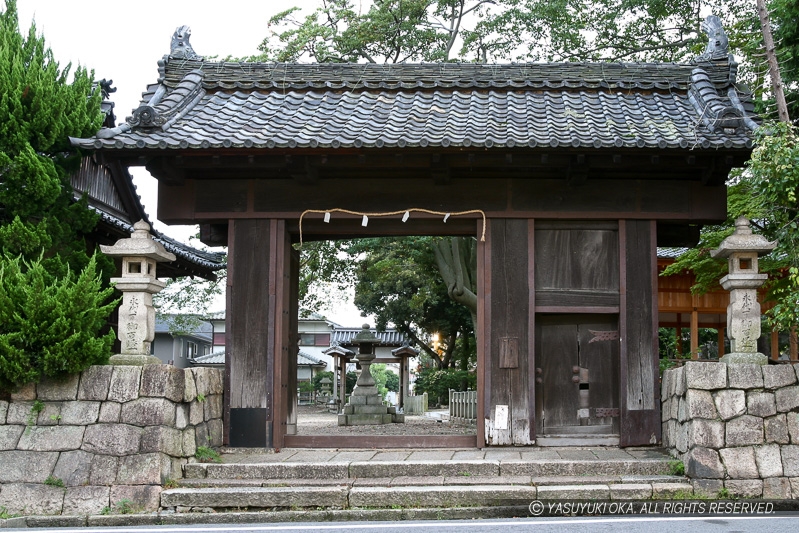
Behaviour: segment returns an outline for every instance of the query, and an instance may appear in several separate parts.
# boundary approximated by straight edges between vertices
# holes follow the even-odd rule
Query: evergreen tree
[[[92,73],[78,67],[69,83],[71,64],[62,69],[32,23],[26,38],[19,32],[18,15],[15,0],[6,0],[6,11],[0,13],[0,251],[9,256],[21,255],[30,260],[44,254],[43,265],[52,276],[64,276],[69,269],[79,270],[88,264],[89,258],[83,236],[94,228],[98,216],[87,209],[85,203],[74,201],[68,178],[79,162],[78,154],[70,146],[68,136],[87,137],[95,133],[102,124],[101,91],[92,91]],[[105,260],[102,267],[107,268],[111,264]]]
[[[41,260],[26,262],[19,258],[0,262],[0,391],[39,380],[44,376],[59,377],[78,372],[93,364],[107,364],[115,334],[111,332],[101,336],[97,332],[105,325],[106,319],[119,301],[109,301],[113,288],[103,288],[101,279],[96,273],[96,261],[94,255],[78,276],[69,271],[65,276],[55,279],[47,273]]]
[[[103,118],[100,110],[101,90],[93,91],[92,73],[78,67],[70,80],[71,63],[62,70],[33,23],[26,37],[20,34],[15,0],[5,0],[5,11],[0,12],[0,391],[39,380],[43,376],[55,377],[77,372],[90,365],[107,362],[114,334],[98,335],[117,302],[109,302],[112,289],[103,284],[97,268],[104,269],[106,280],[113,271],[113,262],[101,255],[88,253],[84,237],[97,223],[98,217],[87,209],[85,201],[75,202],[68,175],[78,167],[80,155],[69,145],[69,136],[87,137],[99,130]]]

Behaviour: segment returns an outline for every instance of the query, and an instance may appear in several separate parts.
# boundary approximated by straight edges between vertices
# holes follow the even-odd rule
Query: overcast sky
[[[190,0],[17,0],[21,31],[26,34],[33,18],[39,33],[43,35],[62,67],[71,62],[94,70],[96,79],[112,79],[117,90],[111,97],[115,104],[117,123],[123,122],[139,104],[140,96],[148,84],[155,83],[158,76],[157,63],[169,50],[172,35],[177,27],[187,24],[192,32],[190,41],[195,52],[203,56],[240,57],[258,53],[257,47],[268,33],[267,22],[274,14],[294,6],[309,10],[318,5],[318,0]],[[147,212],[160,231],[186,242],[196,231],[195,227],[167,226],[156,222],[157,183],[142,167],[132,167],[131,172]],[[354,306],[346,304],[330,317],[345,325],[359,325],[363,320]],[[216,307],[223,308],[225,304],[221,300]],[[0,0],[0,7],[4,7],[4,1]]]
[[[17,0],[21,31],[26,34],[34,18],[38,33],[42,34],[62,67],[71,62],[94,70],[96,79],[112,79],[117,90],[110,98],[115,102],[115,114],[119,124],[138,106],[141,94],[148,84],[154,83],[158,76],[157,61],[169,52],[171,37],[177,27],[187,25],[192,29],[191,43],[197,54],[205,56],[244,56],[257,53],[257,47],[267,34],[267,21],[273,15],[294,5],[310,9],[317,5],[317,0],[229,0],[219,1],[197,0]],[[156,220],[156,183],[143,168],[133,167],[131,171],[148,215]],[[172,236],[185,241],[195,230],[189,227],[169,227],[158,224],[159,229]]]

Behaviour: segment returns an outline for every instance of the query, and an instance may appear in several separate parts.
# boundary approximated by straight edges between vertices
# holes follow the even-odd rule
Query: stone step
[[[645,500],[689,495],[693,493],[692,486],[686,482],[609,483],[549,485],[541,486],[505,484],[477,485],[457,485],[351,486],[347,484],[336,486],[303,486],[299,485],[284,487],[223,486],[198,488],[192,487],[164,490],[161,495],[161,508],[186,512],[211,509],[218,510],[271,510],[317,508],[326,509],[367,508],[435,508],[476,506],[481,507],[504,506],[526,506],[536,500],[571,500],[622,501]]]
[[[184,479],[176,481],[180,486],[186,488],[257,487],[320,487],[324,486],[371,487],[430,486],[520,485],[532,486],[573,485],[664,483],[681,483],[687,481],[683,476],[655,475],[653,476],[558,476],[546,477],[524,476],[402,476],[382,478],[313,479],[222,479],[202,478]]]
[[[669,474],[669,459],[610,459],[602,460],[532,459],[515,461],[467,460],[435,461],[378,461],[324,462],[273,462],[238,464],[212,464],[196,463],[184,465],[184,476],[188,479],[248,479],[255,480],[278,479],[326,479],[343,480],[357,478],[383,478],[437,476],[449,477],[502,476],[558,477],[567,476],[648,476]]]

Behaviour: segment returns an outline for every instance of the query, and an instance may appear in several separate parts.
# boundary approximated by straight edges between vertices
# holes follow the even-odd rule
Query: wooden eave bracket
[[[185,182],[185,170],[175,165],[175,163],[171,158],[161,157],[155,157],[146,162],[145,167],[158,181],[170,185],[183,185]]]

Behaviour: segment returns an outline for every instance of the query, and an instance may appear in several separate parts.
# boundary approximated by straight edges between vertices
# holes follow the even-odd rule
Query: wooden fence
[[[471,390],[460,392],[450,389],[449,394],[449,407],[450,423],[468,424],[472,425],[476,424],[477,410],[477,392]]]
[[[408,415],[412,414],[417,415],[422,415],[428,410],[428,396],[426,392],[421,395],[413,396],[406,396],[403,405],[403,410],[404,414]]]

